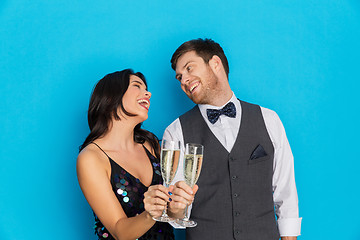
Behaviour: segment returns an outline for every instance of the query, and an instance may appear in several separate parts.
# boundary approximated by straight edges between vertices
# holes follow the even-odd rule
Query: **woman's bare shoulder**
[[[93,144],[90,144],[84,148],[79,154],[77,158],[77,168],[85,169],[100,168],[106,168],[109,163],[107,157],[98,147]]]

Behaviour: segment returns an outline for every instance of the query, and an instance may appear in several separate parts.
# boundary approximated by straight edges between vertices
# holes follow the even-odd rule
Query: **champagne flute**
[[[161,172],[165,187],[167,187],[167,189],[175,176],[178,167],[180,152],[180,142],[178,141],[174,141],[162,140],[161,149],[160,166],[161,164]],[[167,208],[165,207],[161,216],[153,219],[157,221],[164,222],[168,222],[176,220],[172,218],[167,215]]]
[[[187,143],[186,146],[184,160],[184,169],[183,167],[185,182],[191,187],[193,187],[196,183],[199,177],[201,170],[203,158],[203,151],[204,147],[202,145],[198,144],[191,143]],[[176,222],[178,223],[184,227],[194,227],[198,224],[194,221],[189,219],[188,214],[188,205],[186,205],[185,214],[184,219],[180,219]]]

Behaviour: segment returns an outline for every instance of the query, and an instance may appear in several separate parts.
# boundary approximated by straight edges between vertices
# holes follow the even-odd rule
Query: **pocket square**
[[[262,146],[259,144],[252,153],[250,159],[251,160],[259,158],[265,156],[267,156],[267,154]]]

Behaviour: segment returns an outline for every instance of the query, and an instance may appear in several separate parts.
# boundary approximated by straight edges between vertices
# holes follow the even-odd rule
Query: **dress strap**
[[[111,159],[107,154],[99,145],[94,142],[90,142],[93,144],[97,146],[109,159]]]
[[[154,154],[153,155],[151,151],[150,153],[150,149],[149,151],[144,145],[142,145],[145,150],[145,151],[147,155],[150,159],[152,158],[156,158]]]

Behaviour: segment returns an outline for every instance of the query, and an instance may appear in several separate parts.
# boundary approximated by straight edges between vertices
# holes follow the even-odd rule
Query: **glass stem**
[[[162,216],[167,216],[167,208],[166,205],[162,213]]]
[[[163,218],[164,216],[168,216],[167,213],[167,205],[166,205],[163,210],[162,214]],[[169,186],[169,184],[165,184],[165,187],[168,188]]]
[[[188,213],[188,204],[186,204],[185,213],[184,219],[182,220],[188,221],[189,220]]]

